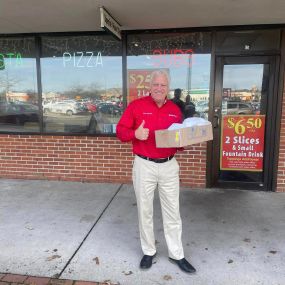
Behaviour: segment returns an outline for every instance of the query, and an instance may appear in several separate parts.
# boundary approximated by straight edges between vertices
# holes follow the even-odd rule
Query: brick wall
[[[0,134],[0,177],[5,178],[40,179],[90,182],[116,182],[131,183],[131,171],[133,158],[130,144],[122,144],[116,138],[106,137],[50,136],[26,135],[12,135]],[[194,146],[189,150],[180,153],[176,156],[180,163],[181,171],[181,184],[185,186],[198,188],[205,187],[206,179],[206,143]]]
[[[285,86],[284,84],[283,93],[282,112],[281,118],[280,137],[279,157],[278,167],[277,178],[277,192],[285,192],[285,111],[284,113],[285,107]]]

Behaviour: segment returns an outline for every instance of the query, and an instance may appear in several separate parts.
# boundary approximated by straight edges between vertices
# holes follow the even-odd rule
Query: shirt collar
[[[150,93],[149,96],[149,97],[152,102],[158,107],[156,103],[153,99]],[[164,106],[169,100],[167,97],[167,95],[162,106]]]

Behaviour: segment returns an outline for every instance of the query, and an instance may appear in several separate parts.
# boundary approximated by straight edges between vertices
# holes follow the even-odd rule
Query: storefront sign
[[[91,51],[87,51],[83,52],[84,51],[80,51],[72,53],[66,52],[64,52],[62,56],[63,65],[64,67],[71,66],[79,68],[83,68],[87,67],[88,68],[99,67],[103,67],[103,61],[101,52],[97,52],[97,53]]]
[[[156,68],[165,67],[172,67],[176,68],[181,67],[186,67],[190,68],[192,66],[193,54],[193,50],[191,49],[166,49],[168,50],[162,49],[153,49],[153,54],[151,58],[153,62],[153,66]]]
[[[265,120],[265,115],[226,115],[222,117],[221,138],[220,161],[220,170],[253,171],[259,172],[263,170],[264,142]]]
[[[150,95],[149,94],[150,85],[151,73],[155,70],[151,69],[139,69],[137,70],[128,70],[128,95],[127,100],[128,104],[134,100],[144,96]],[[164,69],[168,74],[169,70],[168,69]]]
[[[121,40],[121,27],[119,23],[110,15],[104,7],[100,7],[101,21],[101,28],[102,28],[110,32],[117,38]]]
[[[0,70],[6,69],[5,68],[5,63],[7,67],[7,64],[11,65],[14,64],[16,65],[14,66],[18,66],[22,64],[22,58],[21,53],[0,53]]]

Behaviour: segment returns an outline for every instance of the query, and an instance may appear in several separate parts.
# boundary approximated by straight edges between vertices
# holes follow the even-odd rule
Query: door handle
[[[220,123],[220,109],[219,107],[215,107],[213,119],[213,128],[218,128]]]
[[[213,128],[218,128],[219,126],[219,119],[220,121],[219,116],[218,114],[215,114],[213,120]]]

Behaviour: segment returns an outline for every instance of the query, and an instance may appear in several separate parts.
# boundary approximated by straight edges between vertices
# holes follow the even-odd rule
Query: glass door
[[[272,163],[273,163],[271,152],[274,145],[271,138],[273,117],[274,81],[275,61],[274,57],[264,57],[218,57],[216,64],[215,95],[214,102],[214,117],[213,121],[214,133],[212,170],[213,184],[216,186],[229,188],[252,189],[268,190],[270,185]]]

